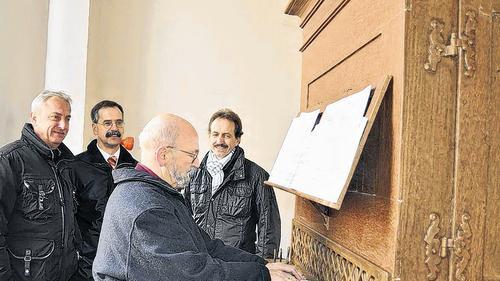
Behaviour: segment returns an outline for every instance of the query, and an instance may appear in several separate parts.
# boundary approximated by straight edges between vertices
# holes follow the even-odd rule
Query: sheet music
[[[368,120],[363,116],[366,109],[372,87],[368,86],[361,91],[328,105],[323,113],[320,121],[311,132],[319,112],[303,113],[293,120],[273,168],[269,181],[285,187],[292,188],[307,194],[336,203],[346,183],[362,136]]]
[[[372,87],[371,85],[365,88],[361,91],[341,99],[335,102],[328,105],[322,115],[321,122],[325,120],[332,120],[342,118],[359,117],[363,116],[365,111]]]
[[[367,122],[367,118],[362,117],[339,120],[333,120],[324,123],[317,126],[309,140],[309,143],[302,155],[293,180],[290,186],[304,193],[333,202],[337,202],[347,179],[362,135]]]
[[[307,113],[303,112],[300,116],[293,119],[282,146],[274,165],[270,176],[269,181],[285,187],[289,187],[293,178],[303,150],[303,143],[306,142],[309,137],[319,114],[319,110]]]

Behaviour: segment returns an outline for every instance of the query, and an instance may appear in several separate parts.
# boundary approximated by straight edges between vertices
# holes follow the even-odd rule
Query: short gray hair
[[[176,141],[178,136],[178,126],[172,123],[168,124],[162,123],[161,118],[157,117],[147,123],[141,132],[139,136],[139,143],[141,150],[150,149],[156,149],[162,146],[168,145],[175,146]]]
[[[71,107],[72,101],[72,100],[70,96],[62,91],[44,90],[38,96],[34,98],[31,104],[31,112],[35,112],[44,102],[53,97],[57,97],[62,99],[65,100]]]

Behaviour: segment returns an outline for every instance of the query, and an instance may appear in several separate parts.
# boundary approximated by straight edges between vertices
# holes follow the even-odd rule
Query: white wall
[[[230,107],[242,117],[244,134],[241,145],[245,150],[248,157],[270,171],[291,120],[299,110],[300,84],[300,52],[301,32],[297,18],[282,14],[288,0],[271,1],[267,0],[235,1],[231,0],[198,1],[190,0],[179,1],[129,0],[93,0],[90,7],[89,38],[85,119],[85,143],[93,138],[88,113],[94,104],[103,99],[116,100],[125,107],[126,134],[136,137],[146,122],[161,112],[176,113],[191,121],[200,134],[200,147],[203,153],[208,149],[207,134],[207,123],[212,113],[223,107]],[[289,245],[292,218],[294,211],[294,196],[277,191],[283,224],[283,246]],[[138,157],[138,148],[132,152]]]
[[[42,91],[44,87],[48,10],[48,0],[0,0],[0,7],[0,132],[0,147],[14,140],[19,139],[24,122],[29,122],[30,106],[32,99]]]
[[[69,133],[64,142],[75,154],[82,151],[83,139],[85,100],[88,27],[89,7],[89,0],[50,0],[49,12],[48,29],[46,69],[45,85],[46,89],[62,90],[71,95],[73,100],[72,109],[72,116]]]

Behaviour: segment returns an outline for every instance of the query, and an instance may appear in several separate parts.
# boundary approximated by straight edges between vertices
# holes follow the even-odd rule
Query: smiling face
[[[236,138],[235,133],[235,126],[234,122],[224,118],[217,118],[210,124],[209,138],[211,150],[219,160],[228,155],[240,142],[240,138]]]
[[[69,130],[69,123],[71,116],[71,108],[68,102],[61,98],[57,97],[51,97],[41,104],[35,111],[31,113],[31,121],[36,135],[52,149],[56,149],[63,141]]]

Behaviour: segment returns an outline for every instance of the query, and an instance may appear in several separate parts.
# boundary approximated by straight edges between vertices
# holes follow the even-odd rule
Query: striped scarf
[[[212,195],[215,193],[222,183],[224,178],[224,174],[223,170],[224,166],[228,163],[234,153],[234,148],[230,153],[223,158],[222,159],[218,159],[212,151],[210,151],[208,157],[206,166],[207,170],[208,171],[212,178]]]

